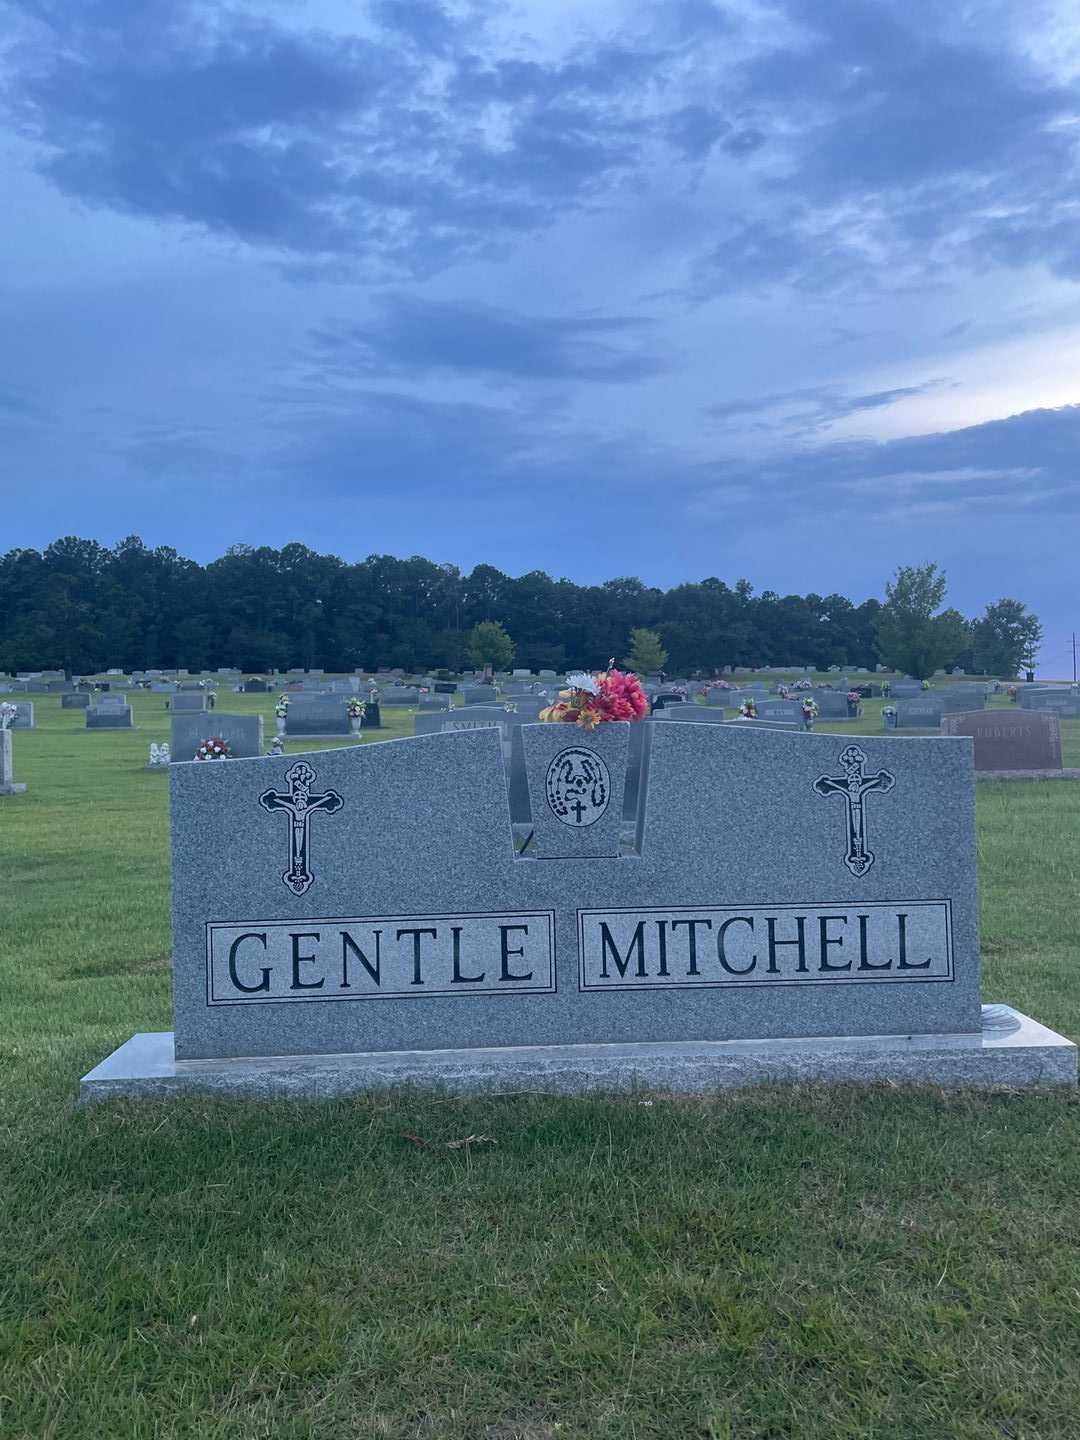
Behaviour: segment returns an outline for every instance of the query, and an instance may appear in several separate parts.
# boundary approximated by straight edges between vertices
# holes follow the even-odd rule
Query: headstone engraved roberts
[[[217,1088],[228,1093],[326,1095],[409,1082],[451,1088],[614,1088],[647,1085],[686,1090],[806,1077],[964,1084],[1075,1084],[1076,1047],[1008,1007],[980,1007],[972,742],[965,738],[842,738],[726,725],[645,725],[635,843],[596,854],[592,836],[618,809],[627,726],[601,726],[599,735],[563,725],[521,726],[546,733],[527,761],[533,812],[549,811],[553,844],[515,852],[499,731],[489,727],[281,757],[171,766],[174,1032],[134,1036],[83,1080],[83,1096]],[[561,752],[578,748],[604,761],[580,767]],[[381,817],[378,847],[370,845],[372,815]]]
[[[996,709],[944,716],[943,729],[949,735],[967,735],[973,739],[975,770],[984,773],[1051,772],[1062,770],[1060,720],[1057,715],[1033,710],[1008,710]]]

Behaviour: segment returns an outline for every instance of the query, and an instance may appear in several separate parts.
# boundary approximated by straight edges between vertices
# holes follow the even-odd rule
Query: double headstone
[[[824,1078],[964,1085],[1075,1084],[1076,1046],[1006,1007],[980,1007],[972,750],[970,739],[844,739],[730,726],[659,723],[647,726],[641,816],[630,855],[612,819],[625,783],[626,727],[535,726],[526,741],[531,807],[544,816],[541,851],[514,847],[499,732],[485,729],[225,765],[171,767],[174,1033],[137,1036],[84,1080],[83,1095],[219,1087],[223,1093],[329,1095],[405,1083],[457,1088],[618,1088],[707,1089],[762,1080]],[[369,844],[371,815],[383,816],[377,847]]]

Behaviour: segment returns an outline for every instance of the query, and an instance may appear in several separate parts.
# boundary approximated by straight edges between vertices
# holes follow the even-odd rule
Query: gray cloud
[[[70,196],[122,212],[193,224],[213,233],[287,253],[296,275],[346,258],[372,274],[424,274],[462,258],[491,253],[511,235],[545,229],[644,163],[647,147],[665,139],[672,152],[699,158],[728,123],[688,104],[668,73],[679,52],[675,41],[662,51],[637,43],[599,42],[560,62],[498,57],[485,45],[481,20],[461,21],[433,0],[371,3],[363,33],[350,37],[288,27],[263,12],[204,8],[193,0],[66,7],[40,0],[7,0],[4,10],[21,21],[9,58],[9,104],[23,134],[40,146],[43,172]],[[650,85],[658,93],[648,115],[641,113],[640,94]]]
[[[476,304],[431,301],[396,293],[381,298],[369,322],[320,328],[313,337],[320,364],[338,374],[403,375],[445,370],[463,374],[496,375],[521,380],[566,380],[625,383],[657,374],[663,365],[650,349],[649,322],[633,317],[542,317]]]
[[[943,379],[933,379],[920,384],[865,393],[845,394],[837,386],[818,386],[764,395],[750,399],[719,402],[703,407],[703,414],[711,420],[724,423],[738,424],[750,416],[770,414],[774,417],[770,423],[755,428],[774,429],[789,435],[808,433],[859,413],[885,408],[895,403],[934,391],[952,383]]]

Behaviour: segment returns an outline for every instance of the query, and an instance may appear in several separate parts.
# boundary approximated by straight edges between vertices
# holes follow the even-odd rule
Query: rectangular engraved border
[[[301,917],[251,920],[206,921],[205,928],[206,1007],[211,1008],[252,1005],[354,1002],[366,1000],[421,1000],[439,998],[499,998],[557,995],[557,966],[554,910],[541,909],[529,911],[455,912],[369,916]],[[419,920],[450,921],[465,919],[505,920],[512,917],[543,920],[547,923],[548,984],[528,991],[464,991],[457,989],[428,990],[424,993],[384,993],[345,995],[249,998],[245,999],[218,999],[213,997],[212,932],[217,929],[236,929],[251,926],[332,925],[353,921],[369,924]]]
[[[616,992],[626,994],[642,990],[675,992],[692,989],[772,988],[821,984],[831,985],[870,985],[955,983],[955,973],[951,898],[931,898],[908,901],[860,901],[789,903],[768,903],[662,907],[632,906],[579,909],[577,913],[578,993]],[[648,916],[693,916],[712,911],[753,910],[790,911],[860,907],[864,909],[899,909],[906,905],[912,907],[940,906],[944,911],[945,921],[948,974],[943,976],[882,979],[809,976],[799,979],[783,979],[695,981],[675,984],[651,981],[586,984],[584,965],[584,921],[586,917],[625,914]]]

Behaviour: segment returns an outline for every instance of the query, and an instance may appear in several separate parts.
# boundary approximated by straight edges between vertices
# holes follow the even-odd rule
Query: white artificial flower
[[[598,684],[591,675],[583,673],[575,673],[567,676],[567,684],[570,689],[584,692],[594,696],[600,693]]]

